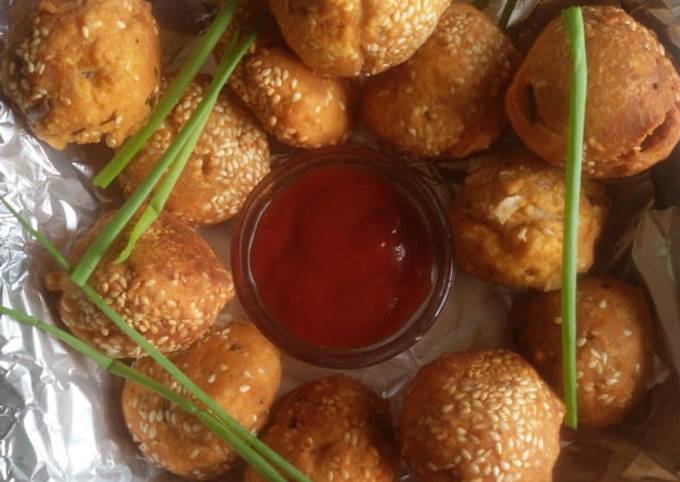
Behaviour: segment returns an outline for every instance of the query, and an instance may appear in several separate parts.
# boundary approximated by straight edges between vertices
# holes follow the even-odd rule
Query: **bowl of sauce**
[[[282,160],[249,196],[240,215],[232,248],[232,265],[237,292],[246,312],[269,339],[287,353],[308,363],[333,368],[355,368],[374,364],[397,355],[420,339],[438,316],[450,289],[453,276],[451,236],[444,211],[432,187],[423,175],[400,160],[366,148],[345,147],[324,149],[291,156]]]

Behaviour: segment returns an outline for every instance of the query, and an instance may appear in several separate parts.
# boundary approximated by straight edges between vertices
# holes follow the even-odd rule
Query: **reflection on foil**
[[[0,481],[171,481],[177,479],[159,472],[141,458],[125,429],[119,401],[121,383],[36,330],[21,326],[6,318],[0,318]],[[63,154],[45,148],[26,132],[5,103],[0,102],[0,195],[4,195],[38,228],[67,253],[73,239],[94,221],[103,204],[111,200],[89,188],[93,169],[92,159],[103,157],[97,149],[77,149]],[[576,434],[566,431],[563,454],[556,469],[557,482],[680,481],[680,386],[661,362],[658,377],[639,410],[626,425],[606,432],[581,430]],[[508,344],[505,321],[511,295],[459,273],[451,296],[442,315],[429,333],[414,348],[383,364],[350,373],[393,400],[395,412],[399,407],[399,393],[410,376],[421,366],[446,351],[500,346]],[[680,261],[671,255],[680,252],[680,211],[649,212],[650,193],[643,183],[634,189],[624,189],[616,204],[644,214],[636,232],[630,224],[618,226],[626,243],[615,246],[616,259],[606,265],[615,266],[618,272],[627,273],[629,267],[614,263],[633,241],[633,260],[649,288],[660,319],[660,338],[666,342],[666,364],[680,374],[680,295],[677,282],[680,271]],[[0,304],[24,310],[47,321],[56,322],[50,309],[51,302],[41,287],[41,280],[51,263],[36,243],[23,232],[9,214],[0,210]],[[282,391],[329,373],[286,358]],[[629,0],[655,4],[651,15],[663,25],[672,25],[680,10],[680,0]],[[228,263],[229,224],[202,231],[219,256]],[[515,19],[526,19],[527,32],[536,32],[531,27],[536,0],[520,0]],[[182,1],[155,0],[166,17],[172,18],[172,6],[182,6]],[[224,312],[223,321],[245,316],[236,302]],[[3,31],[7,0],[0,0],[0,35]],[[566,1],[546,0],[547,7],[560,8]],[[500,10],[498,2],[491,2],[490,13]],[[666,29],[671,39],[674,28]],[[198,4],[198,0],[189,0],[185,3]]]

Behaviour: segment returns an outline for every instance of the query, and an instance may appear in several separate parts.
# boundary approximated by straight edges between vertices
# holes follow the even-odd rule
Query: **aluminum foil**
[[[44,334],[0,317],[0,480],[5,481],[175,481],[143,460],[127,433],[120,409],[120,382]],[[680,370],[680,260],[680,210],[653,211],[653,187],[648,176],[610,187],[625,215],[608,230],[616,244],[607,245],[609,255],[598,269],[645,279],[659,316],[660,347],[657,377],[638,413],[625,425],[609,431],[565,432],[564,450],[556,471],[557,482],[680,481],[680,387],[677,381]],[[42,232],[46,234],[66,253],[73,239],[93,224],[99,212],[117,199],[115,193],[100,193],[91,189],[90,177],[108,153],[95,147],[56,153],[34,139],[6,103],[0,98],[0,195],[4,195]],[[460,273],[444,312],[431,331],[410,350],[381,365],[349,373],[394,400],[396,412],[401,388],[418,368],[446,351],[503,346],[508,344],[505,319],[512,295]],[[10,215],[0,209],[0,303],[56,323],[52,300],[40,283],[52,263],[35,242],[23,232]],[[168,37],[186,41],[204,16],[200,0],[156,0],[157,11],[165,26],[173,28]],[[545,16],[541,9],[562,6],[567,2],[520,0],[514,19],[517,44],[528,43]],[[654,7],[636,10],[651,17],[669,41],[680,43],[677,30],[680,0],[639,1]],[[290,359],[285,359],[282,393],[301,383],[330,373]],[[202,232],[220,256],[228,264],[229,223]],[[245,316],[236,301],[221,316],[224,322]],[[0,34],[5,31],[7,0],[0,0]],[[489,6],[490,15],[500,10],[498,1]],[[675,191],[680,179],[674,180],[668,192]],[[673,199],[659,191],[657,198]],[[170,63],[179,56],[169,54]]]

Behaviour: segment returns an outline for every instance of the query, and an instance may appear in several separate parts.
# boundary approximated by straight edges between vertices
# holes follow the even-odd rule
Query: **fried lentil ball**
[[[503,284],[516,289],[531,288],[545,291],[559,288],[562,261],[563,216],[565,199],[564,176],[562,170],[541,162],[526,151],[486,156],[473,168],[455,197],[450,216],[457,259],[463,269],[486,281]],[[605,219],[608,203],[602,189],[591,181],[582,184],[581,205],[579,217],[578,272],[586,272],[593,264],[595,246],[600,236]]]
[[[159,86],[161,58],[159,32],[149,4],[143,0],[24,0],[14,2],[10,10],[10,28],[0,66],[0,75],[5,93],[26,116],[29,126],[36,136],[58,149],[62,149],[69,143],[85,144],[98,142],[103,138],[110,147],[115,147],[140,128],[147,116]]]
[[[449,0],[367,0],[324,0],[320,1],[298,0],[268,0],[271,10],[277,20],[285,40],[307,65],[323,75],[347,77],[376,74],[405,61],[414,54],[432,33],[442,13],[450,2]]]
[[[168,200],[167,209],[181,219],[192,224],[214,224],[227,220],[238,212],[251,190],[269,171],[269,150],[266,136],[250,113],[227,93],[222,93],[192,155]],[[187,88],[178,104],[149,141],[145,147],[118,179],[126,195],[131,195],[157,163],[202,100],[210,80],[203,76],[198,78]]]
[[[447,354],[420,370],[411,382],[407,390],[399,423],[399,431],[402,453],[419,482],[476,482],[515,481],[552,482],[552,470],[560,450],[559,434],[564,412],[563,405],[528,363],[514,353],[503,350]]]
[[[127,243],[127,232],[119,236],[107,252],[90,278],[89,283],[124,320],[140,332],[162,352],[167,353],[185,348],[202,336],[214,323],[217,315],[234,295],[234,288],[231,276],[204,240],[192,229],[170,215],[163,213],[140,238],[130,257],[121,264],[114,262]],[[109,356],[119,358],[136,358],[144,356],[142,349],[120,331],[109,319],[87,300],[81,289],[72,284],[63,273],[54,273],[47,276],[47,288],[61,293],[59,311],[63,321],[75,335],[91,343]],[[101,218],[90,231],[76,243],[73,258],[77,260],[111,218],[111,213]]]
[[[594,427],[605,427],[620,422],[636,405],[650,380],[653,368],[653,349],[651,331],[651,312],[644,293],[638,288],[614,278],[589,278],[578,283],[577,324],[577,371],[579,390],[579,418],[581,424]],[[510,315],[511,322],[517,327],[516,338],[522,352],[556,391],[562,392],[560,292],[530,294],[515,302]]]
[[[194,382],[242,426],[253,433],[257,433],[266,422],[269,411],[280,385],[281,367],[278,350],[250,323],[234,322],[225,329],[213,332],[183,351],[172,354],[169,358]],[[229,445],[203,425],[199,420],[145,388],[127,381],[122,396],[122,407],[127,426],[145,457],[172,473],[188,478],[202,480],[211,479],[226,473],[234,467],[238,457]],[[178,386],[176,381],[154,361],[148,358],[134,362],[133,367],[187,397],[189,392]]]
[[[443,15],[434,33],[419,51],[407,62],[367,81],[363,92],[362,115],[364,123],[382,139],[400,152],[422,157],[462,157],[486,148],[498,138],[506,124],[503,100],[505,90],[509,84],[514,70],[519,61],[519,55],[506,35],[482,13],[470,5],[453,2]]]
[[[348,480],[355,482],[395,482],[399,474],[399,456],[392,437],[392,430],[387,403],[368,388],[356,381],[344,376],[335,376],[317,380],[297,388],[285,396],[273,409],[270,423],[263,434],[262,440],[296,466],[312,480],[319,482]],[[245,482],[260,482],[265,480],[250,467],[245,476]]]
[[[583,8],[588,62],[588,96],[586,114],[584,173],[590,177],[611,178],[630,176],[648,168],[669,155],[680,138],[680,78],[654,33],[644,27],[618,7],[594,6]],[[531,49],[507,93],[506,104],[509,117],[515,130],[527,146],[548,162],[558,165],[566,163],[570,78],[572,58],[562,19],[558,17],[547,26]]]
[[[284,143],[297,147],[314,148],[339,144],[344,142],[351,133],[351,123],[350,88],[344,79],[322,78],[304,65],[293,54],[282,48],[261,48],[241,62],[231,79],[230,86],[235,93],[252,111],[268,132]]]

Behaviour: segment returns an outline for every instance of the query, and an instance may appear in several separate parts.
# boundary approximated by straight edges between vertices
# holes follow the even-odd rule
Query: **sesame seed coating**
[[[444,13],[433,35],[409,61],[367,81],[364,87],[362,117],[366,125],[398,151],[420,157],[462,157],[486,148],[498,138],[506,124],[503,97],[520,57],[509,38],[482,13],[470,5],[453,2]]]
[[[256,434],[267,421],[268,413],[279,388],[281,377],[281,367],[279,353],[251,323],[233,322],[225,329],[214,331],[185,350],[170,355],[170,359],[219,405],[245,428]],[[214,434],[197,419],[147,389],[127,381],[122,396],[123,412],[127,426],[146,458],[172,473],[191,479],[206,480],[225,474],[235,467],[238,457],[228,444]],[[155,362],[148,358],[134,362],[133,367],[187,397],[189,393]],[[249,378],[244,374],[248,371],[252,372]],[[247,385],[248,390],[238,389]]]
[[[399,459],[393,436],[387,402],[361,383],[344,376],[333,376],[308,383],[290,392],[276,404],[272,412],[270,423],[263,434],[262,440],[292,463],[315,482],[347,481],[358,482],[391,482],[396,481],[399,473]],[[245,482],[264,482],[263,478],[250,467],[245,474]]]
[[[214,224],[227,220],[237,213],[251,190],[269,171],[269,151],[266,135],[259,127],[252,115],[227,93],[222,93],[196,146],[166,205],[168,210],[181,219],[191,224]],[[199,76],[187,89],[173,111],[154,134],[141,152],[120,176],[119,181],[125,194],[129,196],[145,178],[161,157],[202,100],[210,80],[205,76]],[[170,84],[166,79],[163,86]]]
[[[591,177],[608,178],[630,176],[648,168],[668,156],[680,138],[680,77],[654,33],[641,25],[621,9],[609,6],[593,6],[583,8],[588,62],[588,95],[586,115],[584,174]],[[572,68],[571,53],[562,20],[559,15],[546,27],[530,50],[507,93],[506,108],[514,129],[527,146],[548,162],[564,166],[567,150],[566,143],[569,106],[570,72]]]
[[[485,155],[474,164],[460,191],[456,194],[450,214],[457,260],[463,269],[488,282],[499,283],[518,289],[552,290],[561,285],[563,218],[565,195],[563,171],[544,163],[527,151]],[[583,182],[579,222],[578,271],[585,272],[593,265],[595,245],[600,237],[609,205],[603,190],[594,182]]]
[[[284,143],[297,147],[312,148],[342,144],[351,134],[351,114],[350,89],[345,80],[320,77],[298,60],[293,54],[282,48],[260,48],[253,54],[244,59],[233,75],[229,85],[234,92],[251,110],[260,121],[264,129]]]
[[[402,453],[419,482],[500,482],[517,481],[548,482],[552,480],[552,470],[560,450],[559,434],[564,412],[564,406],[526,361],[514,353],[503,350],[447,354],[421,369],[408,386],[399,423],[399,433]]]
[[[0,75],[5,93],[21,110],[35,135],[60,150],[70,143],[85,144],[96,143],[103,139],[111,147],[119,146],[126,138],[138,130],[147,117],[159,86],[161,58],[159,32],[149,4],[143,0],[24,0],[13,3],[10,13],[10,30],[0,63]]]
[[[306,0],[269,0],[270,7],[288,44],[309,67],[324,75],[348,77],[376,74],[403,62],[413,55],[432,33],[450,0],[324,0],[313,2]]]
[[[653,374],[653,346],[651,332],[652,323],[650,307],[642,290],[615,278],[588,278],[580,281],[578,285],[577,324],[577,372],[579,392],[579,424],[594,427],[605,427],[621,422],[636,406]],[[550,320],[560,314],[560,292],[531,294],[515,302],[509,318],[516,328],[516,338],[522,352],[555,390],[561,392],[562,382],[561,347],[561,328]]]
[[[190,228],[167,213],[163,213],[142,236],[129,259],[120,265],[114,262],[127,243],[127,230],[111,246],[88,282],[126,321],[140,332],[162,352],[167,353],[185,348],[202,336],[214,323],[219,312],[235,295],[231,276],[204,240]],[[90,342],[107,355],[116,358],[136,358],[144,356],[142,349],[120,331],[109,319],[87,300],[81,290],[70,282],[64,273],[47,275],[48,289],[61,292],[59,309],[62,320],[75,335]],[[111,214],[102,217],[96,224],[75,246],[73,258],[77,259],[111,218]]]

